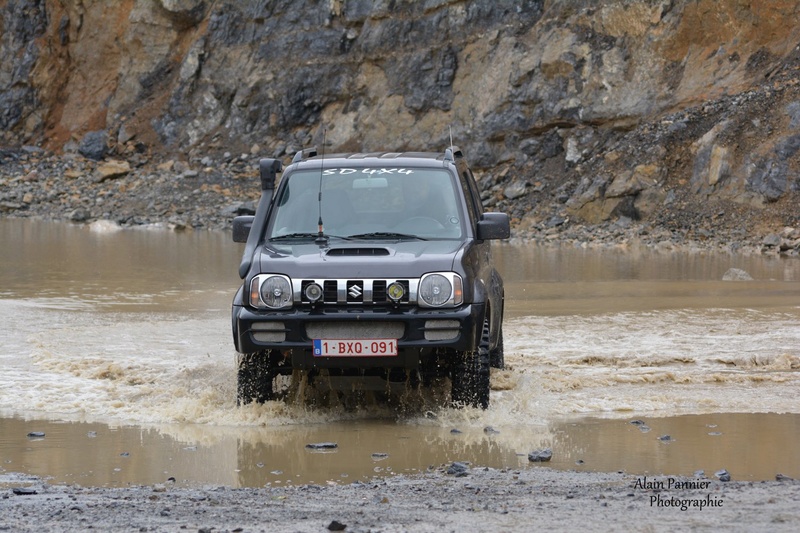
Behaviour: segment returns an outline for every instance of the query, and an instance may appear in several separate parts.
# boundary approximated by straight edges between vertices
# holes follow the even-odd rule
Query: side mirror
[[[476,238],[479,240],[496,239],[506,239],[510,237],[510,221],[507,213],[489,212],[483,214],[482,218],[477,222],[477,234]]]
[[[252,215],[244,215],[242,216],[238,216],[233,219],[232,233],[233,241],[239,243],[246,243],[255,217]]]

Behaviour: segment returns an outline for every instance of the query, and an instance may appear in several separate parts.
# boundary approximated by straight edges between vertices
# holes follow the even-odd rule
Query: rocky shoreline
[[[175,230],[194,229],[224,230],[229,228],[234,216],[253,213],[260,194],[258,187],[258,161],[261,157],[259,147],[254,145],[249,153],[191,158],[187,161],[161,158],[138,152],[135,145],[131,145],[125,154],[114,154],[99,160],[85,157],[76,150],[60,155],[32,146],[24,146],[18,149],[0,148],[0,216],[89,223],[98,220],[108,220],[124,227],[158,224]],[[624,216],[597,224],[586,224],[568,217],[550,216],[535,224],[526,223],[525,219],[512,218],[512,242],[579,247],[646,247],[666,251],[679,250],[778,255],[794,257],[800,256],[800,228],[788,227],[764,233],[756,226],[749,229],[717,227],[714,231],[675,229],[655,221],[636,221]],[[505,210],[513,206],[514,198],[505,198],[496,209]],[[551,205],[540,207],[543,213],[554,211]]]
[[[308,532],[331,531],[365,532],[370,531],[515,531],[552,530],[655,531],[688,528],[697,531],[725,529],[731,531],[796,531],[800,523],[800,483],[787,478],[769,482],[693,480],[664,476],[634,476],[622,473],[561,472],[538,466],[520,470],[470,469],[451,476],[446,466],[420,475],[403,475],[344,485],[309,485],[255,488],[206,487],[178,487],[167,484],[113,488],[49,485],[41,480],[30,481],[23,489],[0,489],[0,530],[21,532],[49,530],[68,531],[193,531],[202,532],[287,531]]]

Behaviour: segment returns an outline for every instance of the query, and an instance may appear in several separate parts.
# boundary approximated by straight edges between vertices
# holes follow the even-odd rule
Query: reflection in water
[[[701,250],[682,252],[666,252],[643,247],[630,246],[622,248],[586,249],[568,246],[557,248],[504,244],[500,243],[495,249],[501,252],[496,256],[505,280],[512,283],[524,281],[547,282],[559,281],[568,282],[601,282],[617,280],[636,281],[707,281],[720,280],[731,267],[746,270],[755,280],[768,281],[800,281],[800,266],[797,259],[774,256],[750,255],[738,255]]]
[[[348,483],[399,474],[417,473],[462,461],[477,467],[521,469],[542,466],[528,461],[527,454],[535,449],[550,447],[554,458],[544,466],[565,470],[592,471],[622,471],[637,475],[693,475],[700,470],[711,479],[716,471],[726,468],[736,480],[771,480],[779,473],[796,478],[800,477],[800,449],[794,444],[800,428],[800,416],[769,414],[717,414],[645,419],[627,420],[587,418],[556,421],[543,426],[476,428],[448,428],[433,424],[369,420],[271,428],[234,428],[171,426],[156,429],[84,423],[25,421],[14,418],[0,419],[0,485],[19,484],[18,472],[45,477],[49,482],[111,487],[164,483],[172,477],[177,484],[186,486],[223,485],[237,487],[260,487],[266,485]],[[307,444],[335,443],[337,448],[314,451]],[[32,431],[44,432],[45,438],[28,438]],[[767,438],[754,441],[752,431]]]
[[[748,414],[688,415],[676,417],[616,420],[580,419],[559,424],[554,430],[554,439],[570,459],[577,458],[583,461],[579,469],[607,471],[621,470],[633,474],[694,476],[701,469],[707,478],[714,479],[714,473],[725,468],[738,480],[772,480],[779,473],[793,477],[800,475],[800,449],[794,444],[800,432],[800,416],[770,413]],[[565,461],[559,461],[559,467],[569,468]]]
[[[4,385],[0,388],[1,446],[0,480],[16,471],[50,475],[64,482],[111,485],[162,481],[170,476],[193,483],[259,486],[267,483],[346,482],[392,472],[418,471],[457,459],[494,467],[527,468],[527,453],[536,447],[554,447],[553,467],[690,474],[698,468],[712,474],[719,463],[740,478],[769,479],[779,471],[798,478],[798,460],[784,435],[798,435],[800,368],[800,263],[797,259],[734,256],[726,254],[544,248],[504,245],[495,248],[506,281],[505,370],[493,372],[491,408],[487,411],[453,410],[434,403],[402,414],[380,406],[329,409],[276,403],[235,407],[235,360],[230,336],[229,305],[240,280],[236,275],[241,249],[222,233],[120,229],[107,224],[84,226],[0,219],[0,239],[6,252],[0,258],[0,360]],[[722,276],[731,267],[748,270],[755,282],[722,282]],[[334,453],[307,452],[306,443],[334,440],[340,445]],[[47,438],[29,442],[23,435],[46,426]],[[628,421],[643,417],[652,430],[646,434]],[[655,438],[669,432],[675,439],[667,444]],[[488,425],[501,433],[484,433]]]

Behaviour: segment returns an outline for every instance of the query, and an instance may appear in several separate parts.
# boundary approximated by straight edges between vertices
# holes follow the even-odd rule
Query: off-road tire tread
[[[273,380],[276,374],[271,354],[267,351],[241,354],[237,375],[237,405],[244,405],[254,402],[262,403],[276,399],[273,389]]]
[[[452,385],[451,392],[451,400],[454,406],[469,406],[487,409],[489,404],[490,382],[489,323],[487,318],[484,323],[481,339],[477,351],[462,353],[459,362],[454,366],[451,378]]]

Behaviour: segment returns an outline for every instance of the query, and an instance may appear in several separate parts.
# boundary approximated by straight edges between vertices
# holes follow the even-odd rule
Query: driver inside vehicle
[[[439,191],[435,191],[430,178],[420,175],[408,175],[404,181],[404,192],[406,215],[409,218],[417,217],[432,218],[436,219],[437,207],[441,209],[441,201],[437,202],[436,197]]]
[[[404,176],[403,183],[404,213],[405,219],[397,225],[410,229],[414,228],[416,233],[443,236],[454,232],[459,223],[451,184],[448,175],[444,173],[421,173]]]

